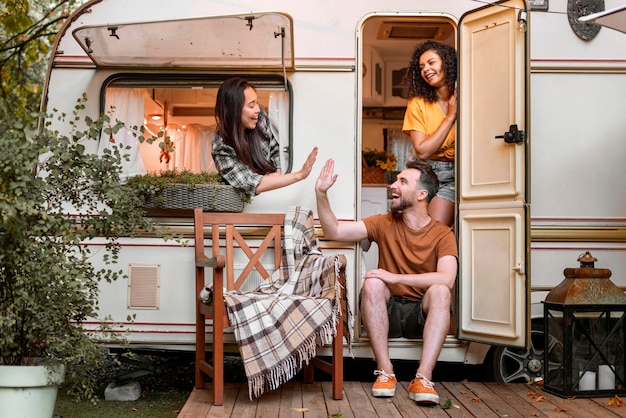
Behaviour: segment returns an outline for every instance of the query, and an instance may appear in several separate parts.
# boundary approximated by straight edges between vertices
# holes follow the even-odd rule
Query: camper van
[[[216,92],[222,82],[233,75],[247,78],[254,84],[281,146],[283,172],[299,168],[314,145],[320,148],[316,164],[307,180],[256,196],[243,212],[284,212],[292,204],[316,209],[314,182],[325,160],[334,158],[339,179],[328,195],[338,219],[353,220],[388,210],[387,179],[372,181],[363,176],[362,152],[381,149],[396,155],[400,169],[411,155],[411,143],[401,130],[405,107],[400,84],[415,46],[428,39],[455,46],[459,56],[455,229],[459,251],[459,271],[454,296],[454,320],[439,361],[488,365],[498,381],[534,380],[542,377],[544,340],[541,300],[563,279],[563,268],[578,266],[578,256],[588,250],[598,261],[595,266],[613,270],[612,280],[623,289],[626,285],[626,163],[626,51],[622,33],[577,22],[581,11],[574,2],[562,0],[449,1],[403,0],[288,1],[284,0],[197,1],[191,0],[90,0],[79,7],[65,23],[54,44],[41,105],[70,114],[83,93],[88,97],[83,113],[92,117],[108,112],[128,125],[144,126],[148,133],[166,132],[176,146],[169,159],[159,159],[159,147],[139,143],[132,135],[117,134],[116,140],[133,148],[124,175],[129,176],[162,170],[215,171],[210,152]],[[187,238],[188,244],[147,236],[124,240],[119,262],[128,278],[101,285],[100,313],[111,317],[108,326],[124,331],[131,346],[140,349],[193,350],[195,315],[193,217],[166,214],[154,219]],[[377,265],[376,248],[326,239],[318,227],[324,253],[344,253],[348,259],[348,294],[356,316],[353,352],[356,357],[373,357],[367,336],[360,324],[357,301],[363,273]],[[399,338],[390,341],[392,359],[420,359],[421,341]],[[110,146],[106,135],[88,150],[97,154]],[[606,9],[619,6],[618,0],[605,0]],[[96,317],[90,326],[96,328],[101,322]],[[86,243],[97,250],[98,241]],[[558,341],[547,345],[558,350]]]

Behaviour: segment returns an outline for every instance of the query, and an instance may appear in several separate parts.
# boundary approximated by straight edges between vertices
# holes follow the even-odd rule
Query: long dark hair
[[[446,76],[446,83],[449,89],[450,93],[454,95],[457,77],[457,57],[455,49],[453,47],[434,41],[425,41],[417,46],[413,54],[406,73],[403,79],[403,97],[409,99],[416,97],[420,97],[429,102],[436,102],[438,98],[436,94],[436,90],[422,78],[419,61],[422,54],[430,50],[434,50],[442,60],[443,64],[443,69]]]
[[[255,129],[245,129],[241,123],[241,115],[244,104],[244,91],[249,87],[255,89],[246,79],[234,77],[225,81],[219,88],[216,99],[215,116],[217,123],[217,131],[225,143],[233,148],[241,162],[260,174],[274,173],[277,169],[263,152],[261,143],[262,125],[267,125],[268,121],[262,121],[260,117]]]

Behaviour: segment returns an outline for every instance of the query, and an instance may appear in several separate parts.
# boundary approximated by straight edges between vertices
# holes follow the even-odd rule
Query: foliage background
[[[56,34],[64,21],[75,8],[82,4],[82,0],[45,1],[41,0],[9,0],[0,3],[0,123],[4,124],[8,121],[20,121],[32,124],[34,115],[39,109],[49,54]]]
[[[151,231],[152,225],[137,208],[139,200],[120,181],[120,161],[124,158],[122,149],[116,149],[99,156],[85,153],[81,140],[98,138],[106,119],[86,120],[82,130],[77,115],[55,115],[72,131],[67,135],[62,135],[41,124],[39,110],[49,55],[55,36],[63,22],[82,1],[69,0],[53,3],[36,0],[14,1],[0,3],[0,188],[0,364],[29,364],[35,356],[73,362],[74,367],[66,375],[66,382],[73,381],[77,385],[69,389],[92,398],[95,385],[86,384],[85,380],[93,376],[93,370],[105,357],[96,345],[90,343],[85,333],[73,323],[97,316],[97,285],[100,280],[113,280],[123,274],[121,270],[95,270],[90,261],[90,254],[82,242],[97,237],[105,237],[107,250],[112,244],[113,250],[109,259],[106,254],[103,260],[114,264],[117,258],[115,245],[119,236],[131,236],[137,231]],[[66,204],[79,209],[81,214],[68,217]],[[76,112],[84,107],[84,97],[76,104]],[[33,175],[38,170],[48,175]]]

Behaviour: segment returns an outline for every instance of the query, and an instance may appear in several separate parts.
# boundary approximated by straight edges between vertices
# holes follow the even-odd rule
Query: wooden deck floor
[[[407,391],[408,382],[399,383],[394,398],[375,398],[371,396],[371,382],[344,381],[344,399],[339,401],[331,400],[331,382],[308,384],[291,381],[281,386],[279,390],[267,393],[257,400],[249,401],[246,383],[226,383],[224,406],[219,407],[212,405],[211,384],[202,390],[194,389],[177,418],[231,417],[238,418],[254,417],[273,418],[325,418],[340,413],[346,418],[391,417],[477,417],[481,418],[496,417],[544,417],[607,418],[626,417],[626,407],[609,406],[609,398],[578,399],[565,399],[546,393],[535,385],[468,382],[450,382],[436,383],[436,388],[440,396],[440,407],[422,407],[409,399]],[[446,409],[441,407],[449,400],[451,405]]]

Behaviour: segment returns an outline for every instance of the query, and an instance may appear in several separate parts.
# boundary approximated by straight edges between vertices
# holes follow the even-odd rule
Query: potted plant
[[[219,174],[206,172],[196,173],[186,170],[181,171],[175,170],[167,170],[156,173],[134,176],[128,180],[128,185],[136,191],[143,200],[143,207],[150,209],[154,208],[161,209],[177,209],[192,210],[197,207],[201,207],[206,211],[241,212],[245,204],[251,202],[251,197],[227,184]]]
[[[362,183],[368,184],[380,184],[385,183],[385,172],[395,170],[397,163],[397,159],[394,154],[379,150],[367,148],[365,148],[362,153]]]
[[[121,164],[125,154],[123,149],[115,147],[101,156],[86,152],[86,142],[100,138],[101,131],[114,132],[122,127],[120,123],[110,126],[108,118],[78,120],[78,112],[84,105],[85,96],[77,103],[73,117],[57,116],[58,122],[71,126],[71,133],[64,135],[51,129],[49,122],[37,128],[38,115],[33,115],[25,123],[17,119],[1,118],[0,135],[4,150],[0,154],[0,386],[7,381],[13,393],[0,397],[3,411],[11,411],[12,416],[52,416],[52,411],[19,412],[7,403],[9,398],[17,398],[17,406],[49,405],[50,401],[36,401],[33,397],[43,382],[52,383],[53,389],[45,391],[56,397],[56,387],[63,372],[57,365],[96,365],[102,358],[101,345],[85,332],[80,323],[88,318],[98,318],[98,282],[114,280],[124,275],[114,265],[119,249],[118,238],[135,235],[137,231],[159,232],[157,227],[141,210],[141,198],[120,180]],[[93,397],[97,382],[89,379],[93,374],[77,375],[82,369],[67,367],[65,381],[79,380],[80,384],[69,387],[79,396]],[[94,238],[105,239],[107,269],[97,269],[91,264],[89,241]],[[25,370],[40,379],[26,389],[14,389],[21,378],[7,376],[17,369]],[[45,366],[45,371],[32,372],[34,365]]]

